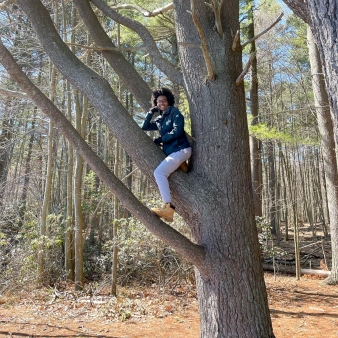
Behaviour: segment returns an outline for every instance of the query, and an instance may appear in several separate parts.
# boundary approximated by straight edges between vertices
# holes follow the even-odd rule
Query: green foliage
[[[274,141],[292,145],[314,145],[319,143],[318,135],[315,134],[310,136],[303,137],[302,133],[289,132],[285,131],[278,131],[274,126],[270,126],[266,123],[260,123],[253,125],[249,124],[249,134],[262,141]]]

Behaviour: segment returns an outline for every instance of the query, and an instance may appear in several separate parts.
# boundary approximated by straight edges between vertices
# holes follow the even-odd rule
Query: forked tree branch
[[[172,9],[173,9],[173,3],[169,3],[169,4],[163,7],[150,12],[151,11],[146,10],[141,7],[137,5],[131,4],[124,4],[113,6],[112,8],[116,10],[125,9],[133,9],[139,11],[143,16],[148,17],[153,17],[164,13]]]
[[[208,72],[207,78],[212,81],[216,79],[216,75],[214,73],[212,65],[210,56],[208,52],[207,47],[206,40],[202,28],[195,11],[195,7],[194,0],[191,0],[191,14],[196,27],[201,40],[201,46],[203,54],[207,69],[207,74]]]
[[[129,28],[139,35],[143,42],[146,48],[149,55],[156,66],[174,82],[180,85],[183,85],[183,77],[179,70],[174,67],[171,63],[164,59],[159,51],[156,43],[154,39],[146,27],[135,20],[129,18],[122,15],[112,8],[107,5],[104,1],[100,0],[90,0],[93,4],[105,14],[113,20],[119,23],[124,26]]]
[[[223,29],[221,19],[221,8],[223,4],[224,0],[211,0],[211,3],[209,3],[205,2],[206,5],[210,7],[213,11],[215,16],[215,26],[217,31],[221,38],[223,37]]]
[[[194,243],[170,226],[162,221],[137,199],[127,187],[115,176],[101,159],[89,146],[59,109],[34,85],[21,69],[7,49],[2,43],[0,38],[0,62],[5,68],[12,78],[43,112],[47,116],[54,121],[56,127],[67,139],[72,146],[83,158],[107,187],[117,196],[124,206],[152,232],[157,236],[175,249],[179,253],[196,266],[202,274],[206,274],[205,261],[205,253],[202,247]]]
[[[260,33],[244,43],[243,45],[242,43],[242,49],[244,49],[247,45],[256,40],[267,32],[277,24],[282,18],[284,14],[283,12],[282,12],[275,21],[275,22],[270,25],[270,26]]]

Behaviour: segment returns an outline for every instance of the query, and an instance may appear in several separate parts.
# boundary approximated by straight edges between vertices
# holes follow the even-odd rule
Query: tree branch
[[[2,1],[4,2],[0,3],[0,9],[3,9],[9,5],[15,2],[15,0],[8,0],[6,1]]]
[[[240,32],[241,31],[237,30],[236,35],[235,35],[232,47],[232,51],[235,51],[237,47],[238,43],[240,39]]]
[[[215,75],[213,70],[210,56],[208,52],[207,47],[206,41],[201,25],[195,12],[195,7],[194,0],[191,0],[191,14],[196,27],[201,40],[201,46],[203,54],[207,69],[208,76],[207,76],[209,80],[213,80],[212,81],[216,79],[216,75]]]
[[[260,33],[244,43],[242,46],[242,49],[244,49],[247,45],[256,40],[271,29],[272,28],[280,21],[284,14],[283,12],[282,12],[275,21],[275,22],[270,25],[270,26]]]
[[[26,94],[21,92],[8,90],[0,88],[0,94],[7,96],[23,98],[27,98],[27,95]]]
[[[309,15],[307,1],[301,0],[283,0],[284,3],[292,10],[294,14],[301,18],[304,22],[309,23],[310,20]]]
[[[252,62],[256,56],[256,52],[257,54],[256,50],[251,56],[249,60],[244,69],[240,75],[237,79],[236,82],[236,86],[239,86],[242,82],[243,81],[245,76],[248,72],[250,68]]]
[[[129,4],[124,4],[113,6],[112,8],[116,10],[125,9],[134,9],[140,12],[143,16],[148,17],[153,17],[164,13],[172,9],[173,9],[173,3],[169,3],[169,4],[161,8],[159,8],[151,12],[148,11],[137,5]]]
[[[151,90],[140,75],[131,64],[127,61],[122,52],[111,49],[116,47],[109,36],[107,35],[90,5],[89,0],[73,0],[79,14],[88,30],[96,45],[102,48],[101,52],[110,65],[120,77],[125,85],[132,91],[136,99],[146,112],[149,108],[149,97],[151,93]]]
[[[125,47],[121,48],[117,47],[101,47],[94,45],[88,46],[75,43],[67,43],[66,41],[66,45],[71,46],[72,46],[89,50],[102,51],[107,51],[111,50],[118,51],[133,51],[146,50],[146,48],[142,47]]]
[[[40,108],[44,114],[54,121],[56,127],[65,136],[72,146],[84,159],[107,187],[114,192],[114,193],[128,210],[137,218],[144,223],[148,230],[149,230],[172,247],[196,266],[202,273],[206,273],[205,265],[205,253],[202,247],[194,243],[167,224],[163,222],[136,198],[128,188],[115,176],[101,159],[89,146],[59,109],[32,83],[17,64],[12,56],[0,40],[0,62],[6,69],[11,77],[34,102]]]
[[[213,10],[215,17],[215,26],[217,31],[221,38],[223,37],[223,31],[221,19],[221,8],[223,4],[224,0],[211,0],[211,3],[209,3],[205,2],[205,4]]]
[[[119,23],[124,26],[129,28],[139,35],[143,42],[151,59],[158,69],[168,76],[172,81],[180,85],[183,85],[183,77],[179,70],[174,67],[171,63],[164,59],[159,51],[154,39],[146,27],[141,24],[135,20],[126,17],[122,15],[115,10],[108,6],[104,1],[100,0],[91,0],[92,3],[106,15],[115,21]]]

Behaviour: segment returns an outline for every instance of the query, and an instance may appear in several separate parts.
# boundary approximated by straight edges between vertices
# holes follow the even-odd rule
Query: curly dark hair
[[[169,106],[173,106],[175,103],[175,98],[173,94],[169,89],[165,88],[159,88],[161,89],[157,89],[152,92],[152,102],[154,107],[157,106],[157,98],[160,96],[166,96],[168,103]]]

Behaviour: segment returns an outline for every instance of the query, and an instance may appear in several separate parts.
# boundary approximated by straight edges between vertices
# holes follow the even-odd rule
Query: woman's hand
[[[150,113],[152,113],[153,114],[158,112],[159,114],[160,110],[156,105],[155,107],[151,108]]]

